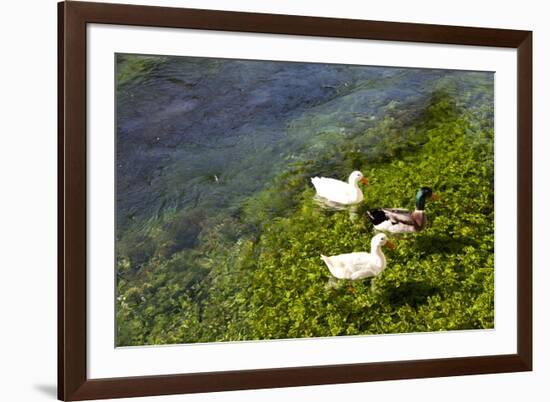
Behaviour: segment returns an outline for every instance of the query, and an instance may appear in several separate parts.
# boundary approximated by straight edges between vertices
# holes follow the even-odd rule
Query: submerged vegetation
[[[407,104],[386,108],[383,115],[372,123],[341,135],[340,127],[325,131],[303,144],[299,157],[292,157],[262,189],[240,198],[228,208],[167,208],[161,213],[133,225],[117,236],[117,346],[351,335],[489,328],[494,326],[493,213],[493,144],[492,103],[484,100],[474,107],[468,106],[466,96],[458,96],[453,82],[442,79],[418,114],[407,113]],[[424,185],[431,186],[441,199],[427,204],[428,227],[424,231],[396,238],[397,249],[385,251],[389,267],[378,277],[355,282],[339,281],[333,286],[329,285],[330,273],[319,256],[368,250],[374,231],[366,216],[366,209],[381,207],[414,207],[415,190]],[[317,175],[344,178],[353,170],[361,170],[371,183],[364,189],[365,199],[352,217],[348,211],[323,210],[313,199],[314,193],[309,178]]]

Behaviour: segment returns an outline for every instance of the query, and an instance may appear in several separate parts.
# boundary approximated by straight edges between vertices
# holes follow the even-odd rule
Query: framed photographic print
[[[59,2],[59,399],[77,400],[521,371],[532,368],[532,159],[532,32],[523,31],[81,2]]]

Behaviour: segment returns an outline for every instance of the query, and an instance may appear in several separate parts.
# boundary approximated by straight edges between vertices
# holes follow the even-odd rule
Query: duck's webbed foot
[[[371,278],[370,289],[372,292],[376,292],[378,288],[376,284],[377,282],[374,277],[372,280]]]
[[[356,290],[353,282],[350,282],[348,285],[348,290],[355,296],[357,292]]]
[[[334,277],[330,277],[327,281],[325,285],[325,289],[327,290],[331,290],[337,288],[338,284],[338,282]]]

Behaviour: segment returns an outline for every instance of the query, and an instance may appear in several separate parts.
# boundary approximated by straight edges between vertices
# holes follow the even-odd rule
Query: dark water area
[[[160,217],[165,213],[186,209],[207,211],[237,210],[242,201],[257,192],[294,162],[314,157],[317,153],[373,126],[391,110],[403,108],[402,119],[413,119],[424,110],[436,87],[449,84],[465,105],[492,104],[492,74],[443,70],[397,68],[177,57],[150,57],[118,55],[116,163],[117,189],[117,234],[119,238],[130,228]],[[190,230],[188,245],[192,246],[198,232]]]

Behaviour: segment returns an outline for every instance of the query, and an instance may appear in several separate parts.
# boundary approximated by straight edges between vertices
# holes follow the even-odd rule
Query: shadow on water
[[[466,246],[474,246],[479,243],[472,238],[464,236],[433,234],[420,236],[415,239],[415,248],[422,253],[432,253],[434,249],[444,253],[460,253]]]
[[[350,206],[342,204],[332,201],[329,200],[316,194],[313,198],[314,202],[320,207],[324,210],[329,211],[338,211],[349,210],[356,206]]]
[[[348,211],[350,220],[353,222],[357,221],[359,215],[358,212],[358,205],[346,205],[332,201],[331,201],[316,194],[313,198],[314,203],[318,206],[323,210],[329,212],[344,211]]]
[[[403,283],[398,287],[390,288],[385,291],[384,298],[393,306],[399,307],[405,305],[409,305],[416,308],[417,306],[425,303],[429,297],[440,293],[440,290],[432,284],[422,281],[413,281],[409,282]]]

